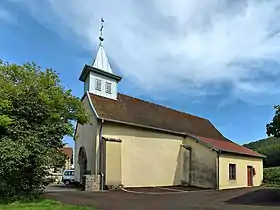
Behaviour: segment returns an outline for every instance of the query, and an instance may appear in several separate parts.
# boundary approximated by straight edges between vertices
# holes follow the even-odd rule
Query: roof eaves
[[[86,94],[90,104],[90,106],[92,110],[95,114],[97,118],[100,118],[96,110],[93,105],[91,98],[88,91],[87,90]]]
[[[93,66],[85,65],[81,74],[79,78],[80,81],[84,82],[87,76],[90,72],[94,72],[102,75],[105,76],[109,77],[116,80],[117,82],[121,81],[122,77],[115,74],[110,73],[94,67]]]
[[[78,126],[78,122],[76,122],[74,134],[73,138],[75,142],[76,138],[75,140],[77,131]]]
[[[261,154],[252,154],[241,152],[229,150],[223,149],[221,149],[221,152],[231,153],[234,154],[238,154],[248,156],[262,158],[266,158],[266,156]]]
[[[160,128],[149,126],[133,123],[122,121],[116,120],[105,118],[99,118],[99,119],[110,122],[124,124],[132,126],[139,127],[147,129],[155,130],[167,133],[183,136],[186,136],[186,133],[182,132],[178,132],[170,130]]]

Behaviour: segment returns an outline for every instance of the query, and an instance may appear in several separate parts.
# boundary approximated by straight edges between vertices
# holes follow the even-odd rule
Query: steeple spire
[[[103,43],[104,39],[103,37],[104,21],[101,17],[101,25],[99,37],[99,44],[97,54],[94,61],[92,65],[85,65],[80,76],[79,80],[84,82],[84,91],[85,93],[89,92],[95,95],[115,100],[117,100],[118,94],[118,84],[121,80],[123,78],[113,73],[107,57],[104,48]]]
[[[107,57],[105,51],[103,44],[104,38],[103,36],[104,20],[105,19],[101,18],[101,23],[99,39],[99,44],[97,54],[95,59],[93,63],[93,67],[97,68],[104,71],[111,73],[113,73],[113,72],[110,65]]]

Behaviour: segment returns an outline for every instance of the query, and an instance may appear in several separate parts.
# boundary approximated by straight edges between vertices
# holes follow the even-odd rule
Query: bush
[[[83,124],[87,122],[88,116],[80,99],[72,95],[70,90],[66,90],[62,85],[56,72],[50,69],[41,70],[35,63],[20,65],[5,63],[0,60],[0,164],[0,201],[9,201],[36,198],[42,191],[44,187],[50,180],[46,179],[49,174],[48,172],[49,168],[58,168],[63,166],[65,162],[65,156],[60,149],[64,145],[62,140],[65,135],[73,135],[74,128],[72,124],[73,121]]]
[[[270,168],[265,168],[264,171],[263,183],[266,184],[276,185],[280,185],[280,167],[274,167]]]

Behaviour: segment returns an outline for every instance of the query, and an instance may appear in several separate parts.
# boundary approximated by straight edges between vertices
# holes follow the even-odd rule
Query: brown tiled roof
[[[186,132],[196,135],[201,135],[207,137],[220,139],[224,139],[221,133],[211,124],[209,120],[188,114],[181,112],[152,103],[122,94],[118,94],[118,100],[114,100],[102,97],[96,95],[90,94],[92,102],[100,118],[116,120],[131,123],[153,127],[168,130],[185,133]]]
[[[245,153],[249,155],[255,153],[254,151],[250,152],[247,148],[238,145],[225,138],[213,125],[209,120],[189,114],[185,113],[156,104],[135,98],[119,93],[117,100],[110,99],[96,95],[90,94],[92,103],[96,111],[100,118],[147,126],[182,133],[187,133],[199,137],[200,140],[210,144],[215,148],[220,149],[227,149],[237,153]]]
[[[65,147],[61,148],[61,150],[66,156],[67,154],[67,157],[71,159],[72,158],[73,150],[71,147]]]

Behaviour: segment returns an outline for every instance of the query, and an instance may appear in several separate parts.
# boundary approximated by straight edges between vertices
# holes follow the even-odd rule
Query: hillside
[[[262,154],[267,156],[268,157],[264,159],[264,167],[269,167],[280,166],[280,139],[278,138],[270,137],[268,138],[259,140],[259,141],[252,142],[248,144],[244,144],[243,146],[261,153]]]

